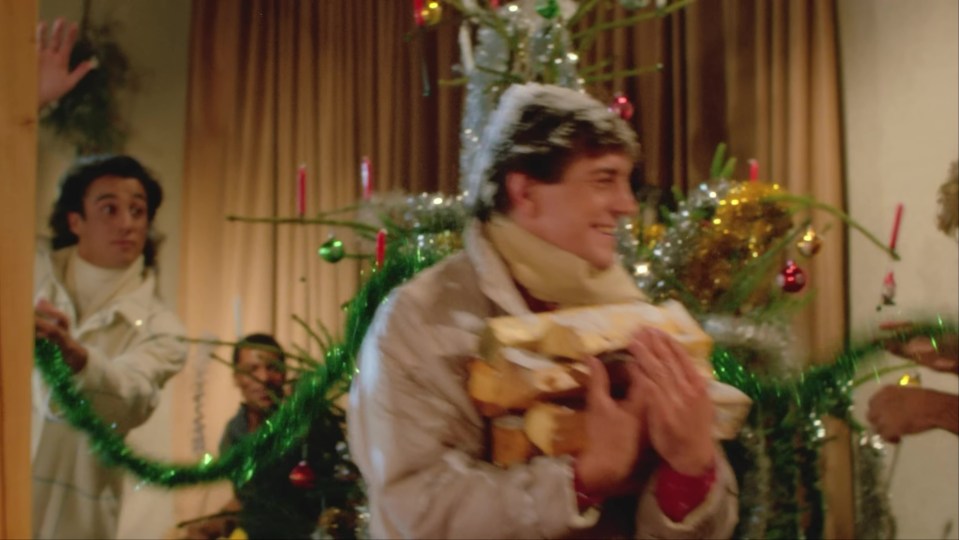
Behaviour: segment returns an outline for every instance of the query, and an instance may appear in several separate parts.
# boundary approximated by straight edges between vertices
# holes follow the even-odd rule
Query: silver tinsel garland
[[[534,0],[521,0],[514,3],[505,3],[495,12],[496,24],[481,24],[478,29],[475,48],[461,46],[462,64],[467,79],[461,128],[460,169],[461,173],[460,188],[466,191],[468,172],[473,170],[473,164],[486,123],[496,106],[502,93],[510,84],[528,82],[545,82],[575,89],[582,89],[582,80],[577,73],[578,56],[572,49],[570,34],[565,23],[578,6],[571,0],[562,0],[559,4],[559,12],[554,18],[546,18],[536,12]],[[469,18],[472,10],[468,9],[464,14]]]
[[[752,468],[748,469],[741,480],[740,493],[740,507],[744,509],[740,516],[740,522],[737,527],[737,537],[753,539],[765,538],[767,525],[771,509],[770,502],[771,463],[766,446],[766,436],[761,432],[757,433],[752,426],[746,426],[741,430],[738,440],[745,450],[746,456],[752,463]]]
[[[801,359],[804,355],[791,329],[786,321],[774,319],[766,320],[759,320],[723,314],[706,314],[698,318],[704,330],[717,344],[728,348],[747,349],[757,354],[760,362],[752,368],[769,375],[776,376],[786,376],[796,373],[802,369]]]
[[[857,537],[881,540],[896,538],[896,523],[891,511],[888,481],[886,477],[884,459],[886,452],[885,444],[878,435],[863,432],[854,447],[855,465],[855,528]]]

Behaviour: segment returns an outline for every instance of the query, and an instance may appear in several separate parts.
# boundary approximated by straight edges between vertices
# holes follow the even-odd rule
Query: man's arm
[[[959,435],[959,396],[929,389],[906,386],[889,385],[882,388],[870,399],[867,418],[881,437],[890,442],[897,443],[903,436],[940,428]]]
[[[698,372],[685,351],[669,336],[657,330],[644,329],[639,331],[629,348],[641,369],[640,386],[647,400],[647,419],[652,447],[660,457],[660,466],[642,494],[636,518],[636,529],[638,537],[672,538],[729,538],[739,517],[736,481],[722,451],[713,439],[714,407],[707,391],[707,379]]]
[[[36,337],[48,339],[60,348],[64,362],[71,368],[78,388],[84,391],[94,409],[105,422],[124,434],[148,420],[159,400],[160,391],[167,380],[181,369],[186,359],[186,346],[177,337],[184,333],[181,325],[172,312],[162,308],[147,320],[134,322],[134,335],[122,353],[112,358],[96,347],[79,341],[71,334],[69,318],[46,300],[42,300],[36,305],[35,326]]]
[[[959,395],[947,394],[936,392],[937,396],[936,401],[938,405],[938,409],[934,415],[935,418],[934,423],[938,428],[943,429],[959,436]]]
[[[135,336],[122,354],[111,358],[95,346],[85,346],[85,363],[76,372],[75,378],[78,388],[84,392],[95,410],[107,424],[113,424],[118,432],[124,433],[146,422],[159,402],[160,393],[165,382],[181,369],[186,359],[186,345],[177,338],[184,332],[174,314],[164,309],[137,328]]]
[[[242,510],[242,506],[239,500],[234,497],[224,505],[216,515],[216,517],[210,517],[193,523],[186,528],[183,540],[214,540],[228,537],[236,527],[236,515]]]
[[[408,369],[411,360],[436,354],[432,337],[423,335],[415,350],[396,336],[402,333],[384,305],[369,331],[360,354],[359,371],[353,381],[348,412],[348,433],[351,454],[362,472],[371,503],[372,535],[408,538],[446,538],[463,537],[502,538],[559,537],[568,534],[571,522],[578,514],[571,462],[567,459],[542,457],[504,470],[478,459],[483,450],[483,426],[465,418],[457,406],[424,382],[425,377]],[[395,296],[390,307],[397,312],[406,309]],[[465,388],[444,390],[465,393]],[[414,362],[425,367],[428,362]]]
[[[682,516],[677,522],[664,511],[660,482],[665,469],[661,467],[650,480],[640,496],[636,518],[636,538],[655,538],[672,540],[710,538],[730,538],[738,521],[738,486],[733,472],[721,450],[717,449],[715,477],[703,501]]]
[[[541,457],[503,469],[485,461],[487,451],[483,423],[467,393],[465,381],[454,363],[463,351],[454,351],[442,338],[460,331],[437,324],[426,326],[426,322],[444,318],[397,293],[381,307],[360,351],[359,371],[353,382],[348,418],[350,450],[363,475],[371,499],[372,535],[411,538],[557,538],[594,525],[600,513],[586,507],[581,514],[576,489],[583,488],[587,499],[616,495],[628,486],[640,451],[641,437],[638,387],[633,387],[625,399],[617,401],[609,395],[609,381],[601,364],[593,358],[584,421],[591,444],[578,456],[575,470],[571,457]],[[632,366],[632,376],[638,376],[638,368]]]

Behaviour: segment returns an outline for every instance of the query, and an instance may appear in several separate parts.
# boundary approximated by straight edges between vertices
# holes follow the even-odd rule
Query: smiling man
[[[49,222],[54,234],[51,244],[39,248],[35,264],[36,337],[47,338],[59,346],[76,383],[100,417],[122,435],[145,422],[157,406],[163,384],[184,365],[186,348],[176,337],[184,332],[177,318],[157,297],[154,270],[156,250],[149,233],[163,194],[160,185],[139,162],[129,156],[98,156],[80,159],[61,180],[61,190]],[[107,468],[94,457],[87,436],[66,422],[37,371],[33,378],[32,462],[33,466],[33,532],[37,538],[115,538],[121,498],[122,470]]]
[[[591,537],[719,538],[731,535],[737,516],[736,481],[712,434],[713,409],[704,380],[680,346],[666,334],[653,330],[637,331],[624,364],[629,390],[623,399],[612,398],[607,371],[596,358],[586,358],[591,374],[583,412],[586,446],[577,456],[542,456],[502,469],[490,463],[489,426],[467,392],[468,361],[479,354],[480,337],[486,318],[516,316],[564,308],[645,301],[643,296],[617,260],[615,230],[619,220],[636,212],[629,180],[639,149],[632,129],[601,103],[583,93],[557,87],[531,84],[509,87],[491,118],[469,178],[473,219],[465,234],[465,249],[424,272],[395,291],[379,309],[361,348],[348,411],[350,452],[365,478],[370,502],[370,533],[375,538],[546,538]]]

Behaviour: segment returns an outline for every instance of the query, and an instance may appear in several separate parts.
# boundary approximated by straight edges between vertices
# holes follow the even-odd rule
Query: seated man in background
[[[100,417],[122,435],[147,421],[157,406],[164,383],[183,367],[187,347],[176,337],[184,332],[176,316],[158,299],[155,273],[156,249],[149,232],[163,197],[160,185],[139,162],[129,156],[96,156],[79,159],[61,180],[61,189],[49,222],[54,234],[52,243],[39,246],[35,264],[34,298],[36,303],[35,333],[58,345],[76,383]],[[32,460],[33,472],[33,531],[37,538],[115,538],[122,491],[122,470],[104,466],[94,454],[87,436],[66,422],[37,370],[33,378]]]
[[[289,476],[301,460],[312,466],[311,470],[322,470],[315,458],[321,449],[320,443],[308,438],[302,446],[259,470],[250,481],[242,485],[234,485],[234,498],[222,508],[221,514],[229,514],[198,521],[187,529],[188,538],[209,539],[228,537],[238,525],[251,538],[308,538],[315,529],[323,505],[307,485],[297,485]],[[246,437],[257,430],[274,412],[284,397],[287,374],[285,353],[273,336],[260,333],[246,335],[235,347],[232,356],[234,382],[240,392],[242,401],[238,412],[226,425],[219,444],[219,451],[221,456]]]

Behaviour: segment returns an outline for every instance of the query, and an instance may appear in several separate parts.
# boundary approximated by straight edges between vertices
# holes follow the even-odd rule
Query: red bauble
[[[312,489],[315,485],[315,473],[306,461],[304,460],[298,463],[292,470],[289,475],[290,482],[296,487],[304,489]]]
[[[807,281],[805,273],[793,260],[787,260],[786,264],[780,273],[777,277],[777,283],[785,293],[796,293],[803,289]]]
[[[609,110],[627,121],[631,119],[634,113],[634,106],[626,96],[621,93],[617,93],[609,106]]]

